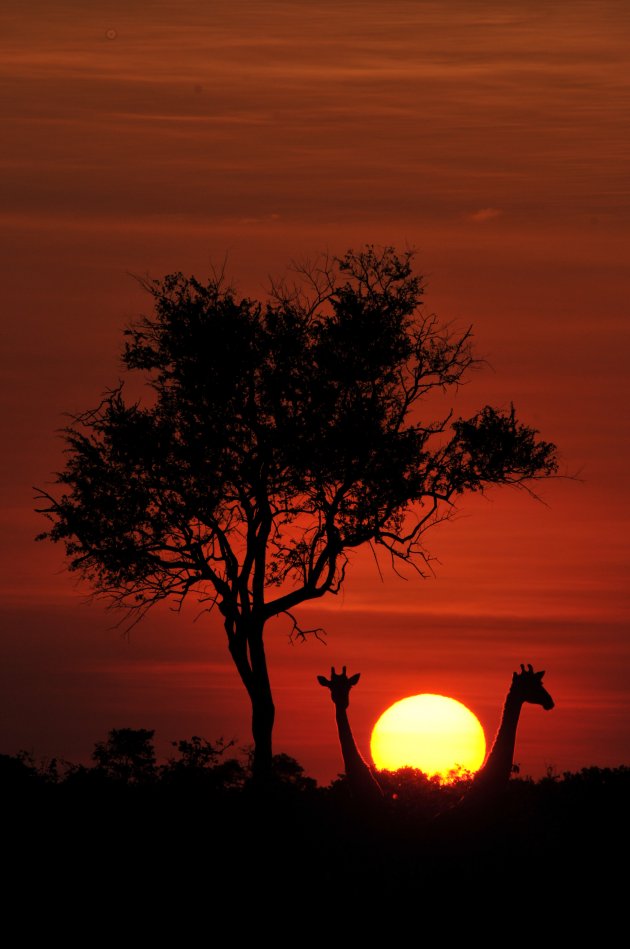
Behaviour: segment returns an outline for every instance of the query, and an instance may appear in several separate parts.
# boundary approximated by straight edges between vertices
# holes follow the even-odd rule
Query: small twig
[[[322,637],[327,635],[325,629],[320,627],[308,629],[302,629],[294,615],[288,610],[283,611],[291,620],[293,625],[289,635],[289,642],[292,646],[298,639],[302,642],[306,641],[307,636],[312,636],[322,644],[327,645],[326,641]]]

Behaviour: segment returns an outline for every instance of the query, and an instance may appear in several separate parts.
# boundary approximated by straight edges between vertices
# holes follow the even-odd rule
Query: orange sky
[[[308,606],[309,618],[328,629],[328,645],[289,646],[282,620],[268,629],[271,670],[278,708],[276,744],[325,782],[341,769],[330,700],[314,679],[335,663],[363,673],[350,711],[364,749],[371,724],[391,702],[415,691],[444,692],[475,710],[491,740],[510,675],[522,660],[545,670],[555,710],[525,709],[516,757],[525,773],[629,763],[628,504],[628,131],[630,7],[622,0],[595,2],[299,2],[29,2],[7,1],[0,12],[0,76],[6,146],[2,155],[3,324],[1,413],[3,454],[0,751],[83,759],[112,726],[154,727],[162,753],[170,740],[197,734],[249,741],[246,696],[229,662],[218,620],[192,622],[196,611],[151,616],[125,641],[99,605],[85,606],[73,578],[63,571],[62,550],[32,543],[43,524],[33,512],[33,483],[44,486],[63,462],[58,436],[64,413],[90,407],[120,375],[121,329],[150,303],[128,273],[157,276],[179,269],[202,276],[227,254],[229,271],[243,293],[263,294],[268,274],[280,274],[289,260],[372,242],[414,247],[427,284],[427,307],[463,327],[473,322],[478,353],[490,362],[455,399],[456,413],[513,400],[520,417],[560,446],[564,468],[582,481],[558,481],[540,487],[546,506],[507,489],[462,504],[462,517],[426,538],[440,562],[431,581],[380,580],[370,557],[357,556],[343,596]]]

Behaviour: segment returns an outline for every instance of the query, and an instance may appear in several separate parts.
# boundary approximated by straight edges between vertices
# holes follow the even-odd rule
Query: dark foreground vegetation
[[[539,781],[514,777],[504,795],[470,809],[464,803],[468,782],[464,779],[445,787],[410,769],[380,775],[387,796],[379,808],[363,808],[351,796],[343,778],[319,788],[294,759],[282,754],[275,757],[275,781],[264,790],[252,787],[248,764],[231,756],[233,747],[196,738],[175,743],[173,758],[161,766],[156,763],[150,730],[120,729],[95,746],[92,765],[37,764],[26,754],[0,757],[0,776],[5,804],[4,862],[13,879],[33,892],[63,893],[71,900],[133,899],[149,892],[158,905],[185,906],[193,913],[220,914],[243,911],[239,926],[254,926],[253,907],[291,907],[291,912],[336,909],[360,914],[352,925],[370,926],[371,913],[396,910],[396,919],[445,904],[458,914],[463,906],[493,899],[495,892],[534,908],[547,907],[548,912],[593,910],[595,892],[614,906],[618,887],[627,876],[630,767],[585,768],[576,773],[551,774]]]

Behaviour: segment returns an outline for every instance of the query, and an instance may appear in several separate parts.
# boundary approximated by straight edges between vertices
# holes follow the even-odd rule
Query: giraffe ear
[[[355,686],[358,682],[360,678],[360,673],[356,673],[348,679],[348,680],[350,687],[351,687]]]
[[[542,680],[543,676],[545,675],[545,671],[544,670],[535,674],[538,679],[538,680]]]
[[[318,674],[317,679],[318,681],[321,686],[330,688],[331,686],[331,682],[323,676]]]

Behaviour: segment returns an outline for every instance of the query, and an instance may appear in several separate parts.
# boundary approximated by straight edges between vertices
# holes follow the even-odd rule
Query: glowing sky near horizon
[[[81,605],[87,589],[63,571],[62,551],[32,542],[43,523],[33,511],[33,484],[45,486],[64,464],[58,431],[66,413],[84,409],[120,378],[121,329],[149,305],[133,274],[206,273],[211,262],[223,262],[242,293],[264,295],[268,274],[281,274],[288,262],[369,242],[417,247],[417,268],[425,275],[427,308],[460,326],[474,325],[476,351],[488,361],[454,399],[456,415],[513,401],[520,417],[559,445],[565,471],[579,477],[538,486],[545,505],[517,492],[500,491],[462,502],[461,518],[428,536],[437,576],[424,582],[379,575],[371,555],[356,555],[343,596],[307,606],[303,614],[328,630],[328,643],[290,647],[282,620],[269,627],[268,644],[278,712],[276,744],[324,781],[341,769],[332,713],[314,678],[335,664],[363,674],[350,713],[363,749],[379,714],[400,697],[426,691],[452,695],[474,710],[491,741],[512,672],[523,661],[544,669],[557,706],[550,715],[524,714],[517,749],[522,773],[628,763],[630,748],[628,600],[628,312],[629,268],[628,132],[630,7],[622,0],[591,2],[302,2],[28,2],[7,1],[0,11],[0,80],[6,144],[2,156],[3,325],[1,411],[3,453],[0,749],[83,759],[111,727],[150,727],[162,743],[195,734],[249,741],[247,704],[228,657],[218,618],[193,623],[193,604],[181,616],[159,611],[124,640],[100,604]]]

